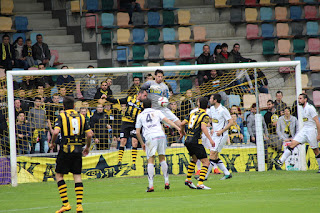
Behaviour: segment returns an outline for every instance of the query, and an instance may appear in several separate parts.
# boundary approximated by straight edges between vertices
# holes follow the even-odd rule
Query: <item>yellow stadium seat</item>
[[[147,66],[160,66],[160,63],[148,63]]]
[[[252,94],[244,94],[243,97],[243,108],[246,109],[250,109],[252,104],[255,103],[256,103],[256,96]]]
[[[304,90],[309,89],[308,84],[309,83],[309,79],[307,74],[301,74],[302,88],[302,89],[306,89]]]
[[[12,30],[11,27],[12,29],[12,19],[9,17],[0,17],[0,32],[16,32],[16,30]]]
[[[258,14],[257,9],[255,8],[246,8],[245,11],[245,18],[246,22],[260,22],[257,20]]]
[[[193,25],[190,22],[191,14],[190,16],[190,11],[188,10],[179,10],[178,13],[178,24],[183,25]]]
[[[74,1],[70,1],[71,8],[71,12],[74,13],[79,13],[80,11],[80,1],[78,0]],[[84,12],[87,12],[87,10],[84,10],[82,9],[83,13]],[[82,1],[82,7],[83,9],[83,7],[84,1]]]
[[[13,11],[14,5],[13,0],[1,0],[1,14],[4,15],[13,15]]]
[[[271,0],[260,0],[259,4],[260,2],[260,5],[265,6],[269,6],[274,5],[276,4],[271,3]]]
[[[222,8],[231,7],[231,5],[227,5],[227,0],[215,0],[215,8]]]
[[[183,42],[190,41],[191,41],[190,36],[191,38],[191,31],[189,27],[179,27],[178,30],[178,36],[180,41],[185,41]]]
[[[122,44],[132,44],[134,43],[129,41],[130,37],[130,30],[128,29],[118,29],[117,32],[117,43]]]

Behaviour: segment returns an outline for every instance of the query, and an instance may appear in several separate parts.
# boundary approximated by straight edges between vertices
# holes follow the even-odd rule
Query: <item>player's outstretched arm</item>
[[[213,147],[215,146],[215,144],[210,135],[207,128],[207,123],[203,122],[201,124],[201,129],[202,131],[209,140]]]
[[[169,118],[164,117],[162,120],[167,123],[171,126],[172,126],[180,132],[181,131],[180,127],[175,124],[175,123],[168,119]]]
[[[320,141],[320,124],[318,116],[314,116],[316,117],[313,117],[314,122],[315,121],[317,128],[317,132],[318,132],[317,136],[317,140]]]
[[[141,128],[136,128],[136,135],[138,140],[141,145],[141,146],[143,149],[144,151],[145,149],[145,145],[142,138],[141,133]]]

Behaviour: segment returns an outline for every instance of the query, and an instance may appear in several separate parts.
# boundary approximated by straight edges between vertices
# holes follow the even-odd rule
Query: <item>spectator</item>
[[[298,119],[297,103],[297,100],[295,100],[292,105],[291,111],[293,116],[294,116]],[[312,105],[314,106],[314,102],[307,96],[307,102]],[[304,90],[302,90],[302,94],[306,94],[306,91]]]
[[[82,107],[85,107],[87,110],[87,117],[90,118],[94,115],[93,114],[91,111],[89,103],[87,101],[83,101],[82,103]]]
[[[241,129],[239,125],[237,123],[238,115],[234,113],[230,115],[233,121],[233,125],[230,127],[229,132],[228,144],[230,145],[232,143],[242,143],[243,141],[243,134],[241,133]]]
[[[25,121],[25,116],[24,112],[20,112],[17,117],[16,128],[16,137],[17,153],[20,154],[29,154],[30,150],[30,144],[32,136],[30,125]]]
[[[0,147],[3,155],[10,155],[10,147],[9,140],[7,136],[8,136],[8,128],[6,116],[7,114],[7,107],[5,107],[0,110]]]
[[[98,80],[97,76],[93,74],[86,74],[80,79],[82,80],[78,82],[76,86],[77,86],[77,97],[81,99],[88,100],[93,100],[97,92],[97,88]]]
[[[27,100],[26,95],[26,94],[25,90],[21,89],[18,92],[18,97],[17,97],[20,101],[22,110],[26,113],[26,112],[28,112],[31,105],[31,103]],[[24,114],[26,115],[28,114]]]
[[[274,107],[274,102],[272,100],[268,100],[267,103],[267,108],[268,108],[267,112],[264,116],[264,119],[266,123],[268,130],[269,135],[270,133],[270,137],[273,137],[278,134],[276,132],[277,122],[279,117],[276,113],[275,115],[276,109]]]
[[[20,85],[20,87],[24,90],[31,90],[36,88],[36,83],[34,82],[36,82],[34,78],[34,76],[24,76],[22,81]]]
[[[221,53],[216,56],[216,63],[234,63],[234,59],[233,55],[228,52],[228,45],[225,43],[224,42],[221,46],[222,51],[221,52]]]
[[[299,130],[297,117],[291,115],[290,112],[290,108],[286,107],[284,111],[284,115],[280,117],[277,123],[277,126],[276,131],[279,138],[282,146],[282,142],[290,142],[298,132]]]
[[[257,111],[256,108],[256,103],[253,103],[251,107],[251,112],[247,118],[247,126],[250,137],[250,142],[255,143],[256,143],[256,134],[255,119],[255,115]],[[266,124],[264,118],[262,118],[262,122],[264,135],[265,140],[268,140],[268,133]]]
[[[62,86],[59,87],[59,91],[58,91],[60,99],[59,98],[59,103],[63,103],[63,98],[69,95],[67,95],[67,91],[66,87],[62,85]]]
[[[197,59],[197,64],[212,64],[214,63],[214,59],[213,56],[210,55],[210,47],[208,45],[204,45],[203,48],[203,52]],[[198,71],[198,75],[197,75],[199,86],[203,84],[206,79],[208,79],[209,74],[210,76],[210,71],[208,70],[204,70],[206,71]]]
[[[59,114],[62,109],[63,111],[63,108],[61,104],[59,103],[60,99],[59,94],[55,93],[54,95],[53,93],[52,99],[51,97],[52,102],[46,104],[46,114],[48,126],[50,133],[53,134],[53,128],[55,126],[51,124],[54,124],[55,120]]]
[[[132,24],[132,14],[135,9],[137,12],[141,12],[141,8],[139,3],[136,3],[136,0],[120,0],[120,9],[124,9],[124,10],[128,11],[129,17],[130,17],[129,24]]]
[[[103,105],[102,104],[98,104],[95,112],[93,116],[91,117],[90,122],[90,126],[92,129],[94,133],[94,141],[97,146],[98,149],[100,150],[109,149],[109,142],[108,131],[111,130],[111,125],[110,127],[109,122],[110,122],[107,115],[104,111]]]
[[[154,79],[151,73],[148,73],[145,78],[145,82],[149,81],[154,80]]]
[[[178,131],[174,128],[168,127],[170,126],[166,126],[165,131],[165,132],[167,136],[168,145],[171,146],[172,143],[176,143],[180,141],[179,139],[179,135]],[[179,112],[178,108],[178,104],[177,101],[173,101],[175,102],[170,102],[169,108],[172,112],[173,113],[180,119],[178,120],[182,120],[185,118],[182,118],[181,113],[181,109]]]
[[[251,59],[242,57],[239,51],[240,49],[240,45],[239,43],[235,43],[233,46],[233,50],[229,53],[231,53],[232,56],[233,54],[234,60],[235,63],[246,62],[256,62],[256,61]]]
[[[0,67],[2,67],[6,70],[12,70],[13,64],[14,66],[14,61],[16,57],[15,56],[15,51],[13,47],[10,43],[10,37],[6,34],[2,36],[2,41],[0,55]]]
[[[240,115],[241,115],[241,111],[238,106],[234,105],[233,104],[230,110],[230,113],[231,115],[234,114],[237,116],[236,122],[237,124],[240,128],[240,132],[243,136],[244,132],[244,129],[243,120]]]
[[[214,50],[213,59],[214,57],[214,62],[216,62],[216,57],[220,54],[222,50],[221,49],[221,45],[217,45]]]
[[[265,75],[262,71],[261,69],[257,69],[256,71],[257,73],[257,77],[258,89],[260,93],[268,93],[268,81]],[[251,70],[249,75],[250,78],[254,85],[255,79],[254,72],[255,71]]]
[[[23,39],[22,37],[18,37],[14,43],[15,53],[16,58],[15,59],[15,65],[20,68],[25,68],[23,69],[27,70],[29,66],[27,60],[26,62],[26,58],[23,55],[23,47],[24,49]]]
[[[93,69],[95,67],[92,65],[88,65],[87,69],[88,68],[89,69]]]
[[[216,79],[220,76],[216,70],[211,70],[209,76],[208,74],[207,79],[204,80],[204,84],[205,83],[211,82],[210,83],[213,81],[218,80]]]
[[[283,95],[282,91],[277,91],[276,94],[276,100],[274,102],[274,106],[276,110],[276,112],[275,112],[278,116],[282,116],[284,114],[284,110],[287,106],[287,104],[282,101]]]
[[[132,96],[137,95],[140,90],[140,78],[138,77],[133,77],[133,83],[131,87],[129,88],[128,92],[128,96]]]
[[[26,40],[26,45],[23,46],[22,54],[22,58],[23,57],[25,58],[27,62],[29,67],[34,67],[39,64],[35,61],[34,60],[32,53],[32,41],[29,39]]]
[[[121,113],[117,108],[113,108],[111,104],[110,103],[106,103],[104,107],[104,111],[108,117],[112,130],[113,141],[114,141],[117,145],[119,141],[120,143],[120,137],[121,119]]]
[[[195,108],[195,104],[196,102],[193,97],[193,93],[191,89],[187,90],[185,94],[185,98],[181,103],[181,104],[180,110],[181,116],[183,119],[188,115],[189,115],[190,111]]]
[[[45,103],[50,101],[50,98],[48,97],[47,96],[45,93],[43,85],[38,85],[37,88],[35,96],[41,97],[42,98],[42,102]]]
[[[101,81],[101,86],[96,93],[94,97],[94,99],[106,99],[108,97],[112,97],[112,90],[111,90],[109,85],[111,84],[106,82],[108,81],[103,81],[102,83]]]
[[[28,119],[28,120],[33,131],[33,135],[31,147],[31,153],[32,155],[35,151],[35,146],[38,142],[39,140],[40,146],[40,153],[45,153],[45,143],[47,140],[47,136],[46,127],[47,119],[45,110],[41,108],[42,104],[41,97],[35,97],[35,104],[34,108],[31,108],[29,112]]]
[[[14,101],[15,115],[15,120],[16,120],[19,114],[20,113],[24,113],[24,110],[22,109],[20,99],[15,99]]]
[[[45,88],[49,88],[50,86],[54,86],[54,81],[52,80],[52,76],[40,76],[36,78],[36,82],[35,82],[37,86],[40,85],[44,86]],[[46,64],[40,63],[38,66],[38,70],[46,70],[45,65]]]
[[[32,48],[33,52],[32,54],[34,58],[38,63],[38,64],[42,63],[46,65],[44,66],[48,66],[52,67],[55,60],[55,56],[53,55],[52,57],[48,46],[46,43],[43,43],[43,39],[41,34],[38,34],[36,37],[37,43],[34,44]]]
[[[72,92],[72,88],[75,88],[75,82],[74,78],[70,75],[59,75],[57,79],[56,85],[59,86],[63,85],[70,88]],[[68,69],[68,66],[62,66],[61,69]]]

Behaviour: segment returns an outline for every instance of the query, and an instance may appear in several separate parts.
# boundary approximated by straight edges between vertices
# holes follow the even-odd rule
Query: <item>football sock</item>
[[[122,162],[122,160],[124,152],[124,147],[119,146],[121,147],[119,147],[118,157],[118,161],[121,162]]]
[[[154,164],[148,164],[147,170],[148,168],[148,174],[149,188],[153,187],[153,183],[154,171],[155,173],[154,168]]]
[[[132,163],[135,164],[137,156],[137,147],[132,147]]]
[[[75,183],[75,191],[77,203],[77,206],[82,204],[83,194],[83,183],[81,182],[77,183]]]
[[[208,171],[205,177],[205,179],[207,179],[209,175],[212,170],[212,168],[213,168],[215,163],[214,163],[212,159],[210,159],[210,163],[208,169]]]
[[[316,159],[320,170],[320,154],[316,155],[318,156],[315,156]]]
[[[196,163],[192,161],[191,160],[188,166],[187,173],[187,178],[190,182],[191,180],[192,175],[194,172]]]
[[[217,161],[219,162],[216,163],[218,167],[224,174],[225,175],[230,175],[230,173],[226,167],[225,166],[223,162],[223,161],[218,158]]]
[[[292,154],[292,150],[294,150],[288,146],[287,149],[286,148],[280,159],[281,162],[284,163],[288,157]]]
[[[197,170],[201,170],[201,161],[199,160],[197,160],[196,167],[197,165]]]
[[[67,194],[67,186],[64,180],[62,180],[57,183],[60,196],[64,206],[67,206],[69,204]]]
[[[198,185],[202,185],[206,175],[208,172],[208,167],[206,166],[202,166],[200,173],[200,176],[198,181]]]
[[[166,161],[163,161],[160,163],[164,178],[165,179],[165,183],[169,183],[168,167],[167,163],[166,162]]]

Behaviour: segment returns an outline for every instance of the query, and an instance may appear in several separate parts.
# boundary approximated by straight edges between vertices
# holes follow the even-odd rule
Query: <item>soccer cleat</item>
[[[81,204],[79,205],[77,205],[76,212],[78,213],[82,213],[83,212],[83,208]]]
[[[202,170],[196,170],[198,171],[194,174],[198,176],[200,175],[200,171]]]
[[[170,189],[170,184],[168,183],[165,184],[165,189]]]
[[[224,175],[220,180],[224,180],[232,178],[232,174],[228,175]]]
[[[149,188],[148,186],[146,192],[154,192],[154,187]]]
[[[136,165],[134,164],[132,164],[131,168],[132,170],[136,170]]]
[[[276,165],[281,166],[284,164],[278,159],[273,159],[273,161]]]
[[[210,190],[211,188],[206,186],[203,184],[199,185],[197,185],[197,189],[199,189]]]
[[[118,166],[122,166],[122,162],[120,160],[117,165]]]
[[[221,174],[218,168],[215,168],[214,170],[214,174]]]
[[[195,177],[197,176],[194,177],[198,182],[200,178],[199,176]],[[209,179],[206,178],[202,181],[207,181]]]
[[[56,211],[56,213],[60,213],[68,211],[72,210],[71,209],[71,208],[70,204],[68,204],[65,206],[63,205],[60,210]]]
[[[320,169],[319,169],[317,173],[320,173]]]
[[[185,185],[192,189],[196,189],[196,186],[192,183],[193,182],[186,179],[185,181]]]

